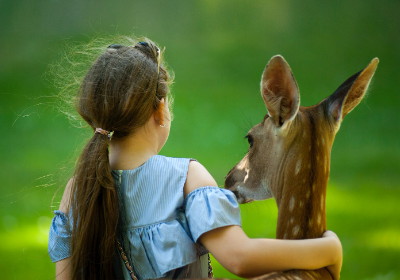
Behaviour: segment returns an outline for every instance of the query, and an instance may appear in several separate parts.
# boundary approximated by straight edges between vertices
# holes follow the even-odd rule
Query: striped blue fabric
[[[234,224],[235,225],[241,225],[240,216],[240,212],[239,205],[234,195],[228,190],[215,187],[203,187],[195,190],[188,195],[185,201],[185,211],[191,234],[195,242],[197,242],[198,238],[204,233],[213,229]]]
[[[70,240],[71,236],[70,225],[68,218],[63,212],[57,210],[53,212],[55,215],[52,221],[49,234],[48,250],[51,260],[54,262],[70,257]]]
[[[197,241],[202,234],[216,228],[229,225],[240,225],[240,215],[237,201],[234,195],[229,191],[215,187],[202,187],[190,193],[185,200],[183,190],[186,179],[190,159],[182,158],[173,158],[156,155],[152,157],[144,164],[136,169],[113,171],[120,199],[122,225],[121,241],[139,279],[194,277],[207,277],[207,252]],[[59,210],[53,220],[49,240],[49,251],[52,261],[57,261],[69,256],[68,219]],[[126,279],[131,279],[122,263],[120,263]]]

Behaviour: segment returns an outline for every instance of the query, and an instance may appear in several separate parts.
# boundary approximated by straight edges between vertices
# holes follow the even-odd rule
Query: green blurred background
[[[163,155],[196,158],[206,166],[222,187],[227,171],[246,153],[247,144],[243,137],[251,126],[261,121],[266,111],[259,94],[259,79],[264,66],[272,55],[282,54],[290,64],[300,86],[302,106],[314,105],[331,93],[349,76],[366,66],[373,57],[379,57],[381,61],[367,97],[345,120],[334,144],[327,202],[328,226],[340,236],[344,249],[343,279],[400,279],[400,149],[399,145],[400,121],[398,114],[400,99],[398,91],[400,54],[400,0],[309,1],[284,0],[278,1],[201,0],[197,1],[160,0],[118,1],[0,0],[0,117],[1,133],[0,238],[0,279],[54,279],[54,267],[47,255],[47,234],[53,210],[57,209],[62,189],[71,173],[76,156],[90,132],[74,127],[58,109],[57,89],[53,85],[50,64],[56,63],[67,49],[66,45],[86,43],[94,38],[118,34],[146,36],[166,47],[166,59],[176,75],[173,91],[175,96],[175,117],[169,141],[163,151]],[[275,237],[276,209],[274,200],[242,206],[243,227],[250,237]],[[216,277],[233,277],[213,260]]]

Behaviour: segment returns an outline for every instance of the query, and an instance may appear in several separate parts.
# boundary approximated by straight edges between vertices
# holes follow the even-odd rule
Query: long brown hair
[[[79,90],[76,107],[78,112],[93,130],[100,128],[109,131],[114,131],[113,138],[121,138],[133,133],[135,129],[144,125],[158,107],[161,99],[166,98],[169,91],[170,76],[165,67],[159,59],[159,50],[154,43],[146,39],[146,42],[140,42],[133,46],[110,45],[91,67],[84,78]],[[95,132],[84,148],[79,158],[73,178],[69,209],[72,213],[73,218],[71,248],[71,270],[73,279],[114,279],[113,261],[116,256],[115,246],[119,220],[119,210],[118,197],[109,162],[108,146],[110,140],[104,135]]]

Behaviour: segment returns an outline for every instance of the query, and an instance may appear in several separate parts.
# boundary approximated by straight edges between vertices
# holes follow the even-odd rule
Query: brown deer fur
[[[343,119],[363,98],[379,62],[377,58],[373,59],[365,69],[352,76],[347,80],[330,96],[315,106],[307,107],[300,107],[300,97],[297,83],[289,66],[282,56],[274,56],[267,65],[263,73],[261,81],[261,94],[268,112],[263,121],[252,128],[247,135],[250,145],[249,151],[241,161],[230,171],[226,178],[225,187],[233,191],[241,203],[274,197],[278,207],[278,220],[276,238],[281,239],[301,239],[321,237],[326,228],[325,199],[330,167],[330,157],[333,141]],[[265,279],[332,279],[326,268],[315,271],[293,271],[273,273],[260,278]]]

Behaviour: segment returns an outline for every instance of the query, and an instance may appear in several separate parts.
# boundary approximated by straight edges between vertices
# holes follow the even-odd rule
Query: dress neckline
[[[145,166],[155,158],[161,156],[157,154],[158,155],[154,155],[148,158],[145,162],[138,166],[134,168],[122,169],[113,169],[112,171],[118,172],[129,171],[135,171],[140,169]]]

